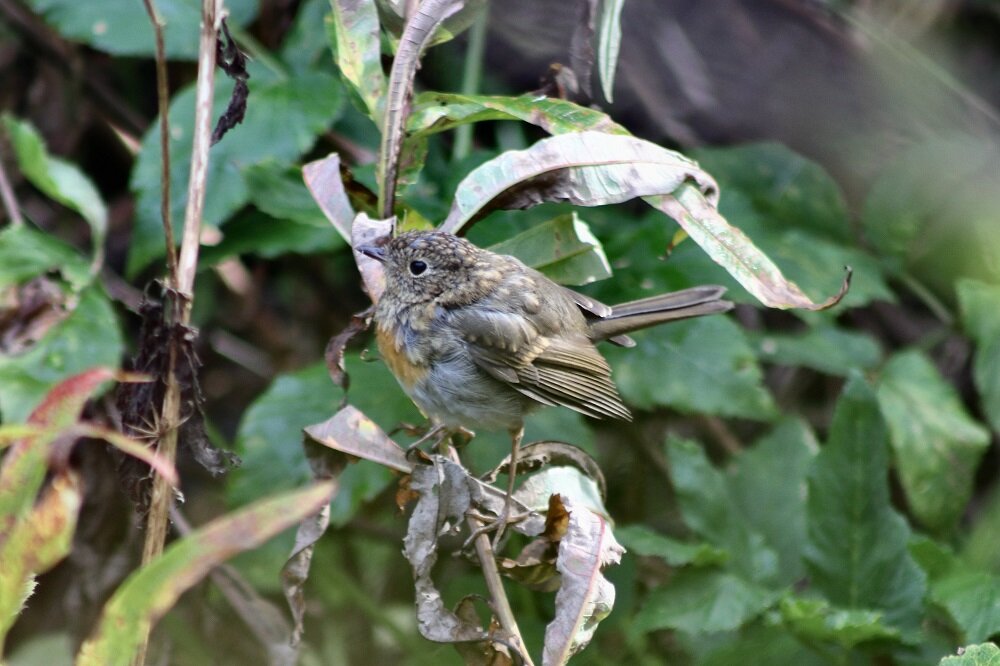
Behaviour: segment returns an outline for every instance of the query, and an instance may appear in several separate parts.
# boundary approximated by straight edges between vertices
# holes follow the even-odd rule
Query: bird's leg
[[[519,448],[524,432],[523,425],[510,431],[512,442],[510,462],[508,466],[508,485],[503,507],[499,515],[494,520],[471,510],[467,514],[483,523],[481,527],[475,529],[462,546],[462,550],[467,549],[479,535],[494,532],[493,549],[497,549],[505,531],[507,525],[518,523],[529,517],[532,513],[531,511],[515,516],[511,515],[514,487],[516,479],[516,471]]]
[[[416,449],[423,444],[429,441],[435,440],[435,446],[438,446],[442,440],[446,438],[449,434],[448,429],[443,424],[436,424],[421,437],[407,447],[407,452]]]
[[[524,429],[523,424],[517,428],[510,431],[511,439],[511,451],[510,462],[508,468],[508,482],[507,491],[504,501],[504,506],[500,515],[496,521],[496,531],[494,537],[493,546],[496,550],[505,530],[506,526],[510,520],[512,501],[516,478],[517,463],[520,444],[524,434]]]

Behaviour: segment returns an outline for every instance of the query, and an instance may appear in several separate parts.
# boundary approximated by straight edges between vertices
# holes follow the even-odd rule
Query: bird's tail
[[[631,346],[635,344],[626,334],[633,331],[667,322],[729,311],[733,308],[733,303],[722,298],[726,288],[719,286],[707,285],[659,295],[614,306],[610,310],[609,314],[588,320],[589,336],[594,341],[608,340],[622,346]]]

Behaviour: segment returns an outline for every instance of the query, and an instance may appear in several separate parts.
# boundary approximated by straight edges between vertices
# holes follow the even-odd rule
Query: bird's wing
[[[607,362],[583,333],[543,335],[529,318],[522,315],[490,309],[466,309],[452,312],[452,323],[463,339],[473,361],[491,376],[525,395],[545,404],[565,406],[595,418],[609,417],[630,420],[630,413],[622,403],[611,377]]]

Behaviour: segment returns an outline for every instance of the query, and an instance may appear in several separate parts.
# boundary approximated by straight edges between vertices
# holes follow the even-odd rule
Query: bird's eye
[[[418,260],[413,260],[409,265],[409,270],[412,275],[417,276],[421,275],[427,270],[428,266],[424,261]]]

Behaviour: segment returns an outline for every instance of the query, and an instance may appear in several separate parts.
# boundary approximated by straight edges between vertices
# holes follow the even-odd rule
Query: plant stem
[[[461,93],[465,95],[473,95],[478,93],[480,86],[483,60],[485,49],[489,10],[490,6],[488,2],[473,24],[470,29],[463,71],[461,87]],[[452,161],[457,162],[467,157],[471,151],[473,131],[473,124],[460,125],[456,130],[455,141],[453,146]]]
[[[171,327],[186,328],[190,322],[201,229],[210,142],[217,33],[223,12],[222,0],[203,0],[196,95],[195,120],[188,197],[180,254],[175,273],[171,275],[171,285],[173,289]],[[158,445],[158,453],[171,464],[175,462],[181,407],[181,391],[176,375],[179,352],[175,343],[169,349],[169,364],[161,422],[165,429]],[[173,490],[164,478],[158,475],[154,477],[151,503],[146,526],[146,536],[143,552],[143,565],[147,565],[161,555],[166,535],[169,511],[173,498]],[[137,666],[144,665],[149,638],[148,629],[132,663]]]
[[[953,326],[955,322],[955,316],[941,300],[925,285],[910,273],[904,272],[898,275],[901,282],[930,310],[932,314],[944,324],[949,327]]]
[[[170,166],[169,143],[169,93],[163,28],[165,24],[156,7],[155,0],[144,0],[144,4],[154,29],[156,56],[157,100],[160,130],[161,164],[161,219],[164,229],[166,245],[166,256],[169,276],[175,276],[177,271],[177,257],[172,225],[172,215],[170,205]]]
[[[24,220],[20,212],[19,206],[3,166],[2,160],[0,160],[0,198],[11,222],[12,226],[20,226],[24,224]]]
[[[497,567],[493,549],[488,533],[480,533],[475,539],[474,544],[490,597],[492,608],[502,628],[510,637],[520,651],[526,666],[534,666],[512,611]],[[483,523],[470,515],[467,519],[470,530],[475,532],[483,527]],[[462,464],[457,451],[454,447],[448,445],[448,457],[457,464]]]

